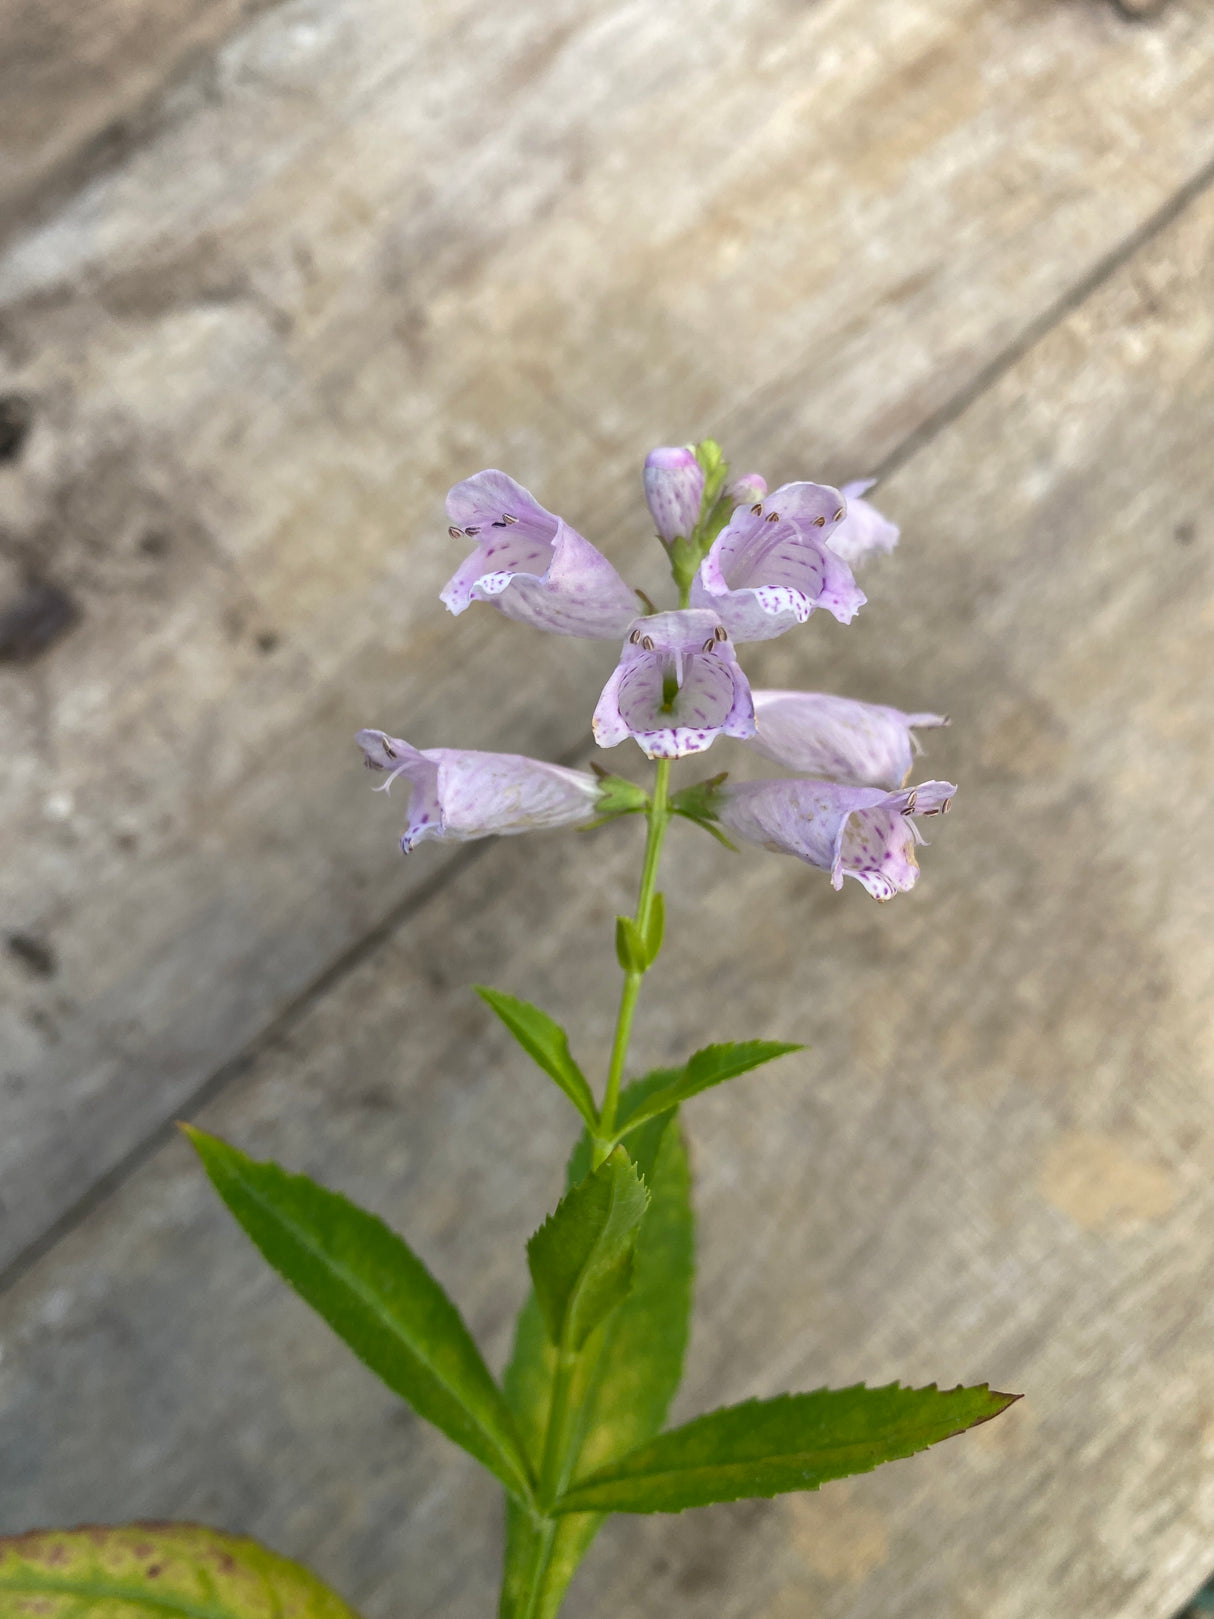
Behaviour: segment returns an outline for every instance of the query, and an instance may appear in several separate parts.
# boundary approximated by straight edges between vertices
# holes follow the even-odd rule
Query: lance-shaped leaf
[[[40,1531],[0,1539],[0,1613],[7,1619],[145,1619],[158,1614],[163,1619],[357,1619],[353,1610],[303,1566],[270,1552],[255,1541],[194,1524],[139,1524]]]
[[[522,1047],[567,1096],[591,1130],[597,1127],[597,1112],[588,1082],[571,1054],[566,1031],[543,1011],[529,1003],[486,986],[474,986],[477,993],[496,1014]]]
[[[630,1112],[627,1103],[621,1107],[616,1134],[622,1136],[701,1092],[783,1055],[803,1049],[800,1044],[768,1041],[749,1041],[711,1045],[696,1052],[684,1067],[657,1071],[646,1077],[647,1087],[643,1093],[634,1092]]]
[[[267,1260],[392,1390],[484,1465],[524,1502],[533,1499],[529,1470],[509,1407],[454,1305],[412,1250],[378,1218],[301,1175],[288,1174],[276,1164],[254,1161],[222,1141],[192,1127],[184,1127],[218,1193]]]
[[[573,1397],[584,1413],[567,1472],[575,1478],[622,1456],[658,1432],[679,1384],[688,1335],[694,1265],[694,1225],[686,1148],[675,1116],[668,1113],[631,1137],[630,1148],[652,1197],[635,1245],[632,1288],[626,1300],[586,1342]],[[597,1513],[571,1513],[557,1520],[547,1567],[534,1609],[526,1608],[539,1535],[544,1532],[518,1504],[507,1505],[507,1537],[500,1619],[555,1619],[569,1582],[605,1517]],[[521,1313],[504,1386],[530,1454],[538,1460],[543,1448],[557,1356],[532,1291]],[[570,1184],[578,1182],[589,1170],[592,1144],[584,1135],[570,1163]],[[643,1094],[647,1081],[638,1081],[624,1092],[625,1104]]]
[[[569,1192],[527,1244],[528,1260],[539,1306],[552,1341],[577,1352],[589,1335],[627,1295],[631,1282],[637,1233],[648,1202],[648,1193],[626,1151],[617,1147],[603,1164]]]
[[[873,1390],[864,1386],[791,1395],[721,1409],[665,1434],[572,1485],[556,1503],[556,1513],[595,1511],[670,1512],[745,1498],[816,1489],[826,1481],[869,1471],[884,1462],[903,1458],[999,1414],[1018,1397],[991,1391],[987,1385],[942,1391],[933,1386],[915,1390],[894,1384]]]

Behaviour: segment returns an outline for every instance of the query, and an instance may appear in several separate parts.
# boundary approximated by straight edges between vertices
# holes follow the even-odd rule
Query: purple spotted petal
[[[362,730],[356,737],[370,769],[388,774],[380,789],[385,791],[402,775],[410,784],[408,824],[400,842],[406,854],[427,839],[461,842],[495,834],[507,835],[548,828],[588,824],[596,818],[600,786],[593,776],[523,756],[446,748],[419,750],[378,730]]]
[[[844,519],[830,537],[830,548],[853,568],[874,555],[890,553],[897,543],[900,532],[898,527],[887,519],[870,503],[862,497],[876,480],[868,479],[845,484],[841,490],[847,501],[847,511]]]
[[[612,747],[632,735],[650,758],[675,758],[705,751],[720,734],[743,738],[753,734],[754,718],[748,683],[716,612],[692,609],[664,613],[637,619],[624,645],[618,665],[604,689],[594,714],[593,734],[601,747]]]
[[[893,708],[826,694],[790,691],[756,690],[752,693],[755,709],[756,731],[748,744],[759,753],[790,769],[844,783],[890,789],[898,787],[910,776],[916,745],[912,729],[947,725],[947,716],[925,713],[908,714]]]
[[[650,452],[644,467],[644,487],[646,499],[659,536],[668,545],[677,538],[690,536],[698,522],[704,487],[704,473],[691,449],[687,447],[659,447]]]
[[[849,786],[803,779],[724,784],[714,795],[713,810],[727,832],[778,853],[788,853],[832,874],[832,885],[838,890],[848,875],[858,880],[873,897],[883,901],[914,886],[919,873],[914,849],[923,842],[914,818],[946,812],[956,790],[952,784],[932,781],[910,790],[887,793],[876,787]]]
[[[825,543],[845,515],[846,504],[839,490],[809,482],[784,485],[765,499],[745,508],[739,507],[706,556],[692,587],[692,606],[715,610],[735,640],[746,641],[773,638],[807,619],[817,607],[824,607],[841,622],[848,623],[865,600],[846,563]]]
[[[454,537],[473,538],[476,547],[441,592],[441,599],[453,614],[463,613],[473,600],[489,601],[507,617],[554,633],[612,640],[622,634],[636,614],[636,598],[606,558],[568,524],[539,505],[528,492],[502,472],[490,468],[453,487],[446,500]]]

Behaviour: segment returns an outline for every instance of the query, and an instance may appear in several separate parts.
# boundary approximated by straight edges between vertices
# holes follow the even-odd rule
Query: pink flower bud
[[[679,537],[688,538],[698,522],[704,487],[704,473],[691,449],[686,447],[659,447],[649,453],[644,470],[645,496],[660,538],[667,546]]]

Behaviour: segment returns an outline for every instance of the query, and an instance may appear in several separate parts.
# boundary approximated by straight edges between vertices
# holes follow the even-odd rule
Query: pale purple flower
[[[826,776],[838,782],[891,789],[901,786],[909,776],[917,746],[912,730],[947,725],[947,716],[930,713],[906,713],[896,709],[829,694],[772,690],[753,690],[756,730],[748,745],[775,762],[811,776]]]
[[[723,785],[712,795],[711,810],[725,831],[775,852],[790,854],[831,873],[833,888],[841,889],[844,877],[855,877],[870,894],[882,902],[913,887],[919,875],[915,849],[924,841],[915,823],[915,817],[946,813],[956,790],[949,782],[930,781],[917,787],[886,793],[879,788],[851,786],[800,778]]]
[[[728,486],[727,493],[733,504],[750,506],[763,500],[767,492],[767,482],[759,473],[749,473],[740,476]]]
[[[369,769],[389,773],[378,790],[387,790],[402,775],[410,785],[407,826],[400,842],[405,854],[427,839],[461,842],[495,834],[506,835],[548,828],[591,824],[598,816],[599,783],[591,775],[524,756],[445,748],[419,750],[378,730],[364,729],[356,736]]]
[[[553,633],[604,639],[618,638],[636,615],[638,600],[608,560],[562,519],[541,507],[527,491],[504,473],[490,468],[454,486],[446,497],[452,537],[474,539],[476,547],[445,587],[440,598],[454,615],[462,613],[473,600],[489,601],[507,617]]]
[[[638,619],[625,642],[618,665],[602,693],[593,718],[594,739],[604,748],[613,747],[631,734],[650,758],[674,758],[705,751],[720,733],[744,739],[754,731],[753,707],[747,682],[721,620],[714,611],[689,609],[662,613]]]
[[[689,538],[698,522],[705,482],[704,472],[690,447],[659,447],[649,452],[644,469],[644,487],[646,500],[661,540],[669,546],[676,538]]]
[[[873,555],[890,553],[898,542],[900,529],[887,519],[869,502],[862,497],[877,480],[867,479],[844,484],[841,491],[847,502],[846,516],[830,537],[829,546],[853,568]]]
[[[715,611],[736,641],[769,639],[806,620],[815,608],[824,607],[843,623],[848,623],[866,599],[856,584],[849,566],[826,542],[845,516],[846,502],[838,489],[802,481],[782,486],[765,499],[737,509],[709,551],[692,586],[691,605]]]

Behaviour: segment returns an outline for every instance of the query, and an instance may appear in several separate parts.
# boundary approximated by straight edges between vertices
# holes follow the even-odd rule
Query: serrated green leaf
[[[474,986],[476,992],[496,1014],[522,1047],[545,1073],[549,1075],[573,1104],[586,1124],[593,1130],[597,1124],[598,1114],[588,1082],[571,1054],[567,1034],[550,1016],[530,1003],[485,986]]]
[[[694,1227],[687,1156],[676,1115],[668,1114],[637,1131],[630,1144],[652,1200],[640,1227],[634,1258],[632,1291],[622,1305],[588,1340],[584,1354],[585,1370],[575,1393],[584,1415],[569,1473],[574,1478],[625,1454],[659,1431],[679,1383],[688,1336],[694,1261]],[[521,1311],[505,1388],[529,1453],[538,1460],[543,1448],[556,1358],[533,1292]],[[538,1604],[527,1619],[555,1619],[569,1582],[604,1519],[602,1513],[568,1514],[557,1521]],[[508,1502],[501,1619],[523,1619],[525,1597],[540,1530],[522,1508]],[[574,1185],[588,1173],[593,1146],[584,1135],[570,1161],[569,1182]],[[634,1102],[645,1081],[624,1090],[623,1102]]]
[[[998,1414],[1018,1397],[991,1391],[987,1385],[941,1391],[934,1386],[915,1390],[894,1384],[881,1388],[856,1387],[782,1396],[721,1409],[665,1434],[572,1485],[556,1502],[556,1513],[595,1511],[674,1512],[715,1503],[814,1489],[829,1480],[866,1472],[885,1462],[909,1456]]]
[[[778,1057],[804,1048],[796,1043],[764,1041],[715,1044],[696,1052],[683,1068],[656,1071],[645,1079],[661,1082],[654,1085],[634,1104],[631,1113],[622,1104],[616,1134],[620,1137],[705,1090],[742,1074]]]
[[[355,1612],[305,1567],[272,1553],[254,1541],[195,1524],[140,1524],[43,1531],[0,1538],[0,1617],[10,1619],[166,1619],[356,1619]]]
[[[416,1410],[495,1474],[507,1489],[527,1503],[533,1495],[528,1466],[511,1411],[455,1306],[411,1249],[378,1218],[304,1176],[289,1174],[276,1164],[252,1160],[228,1144],[195,1128],[183,1126],[218,1193],[268,1261],[377,1375]]]
[[[528,1261],[539,1304],[552,1341],[579,1351],[588,1336],[625,1297],[630,1287],[636,1236],[648,1202],[648,1193],[627,1153],[618,1147],[597,1170],[572,1189],[527,1244]]]

